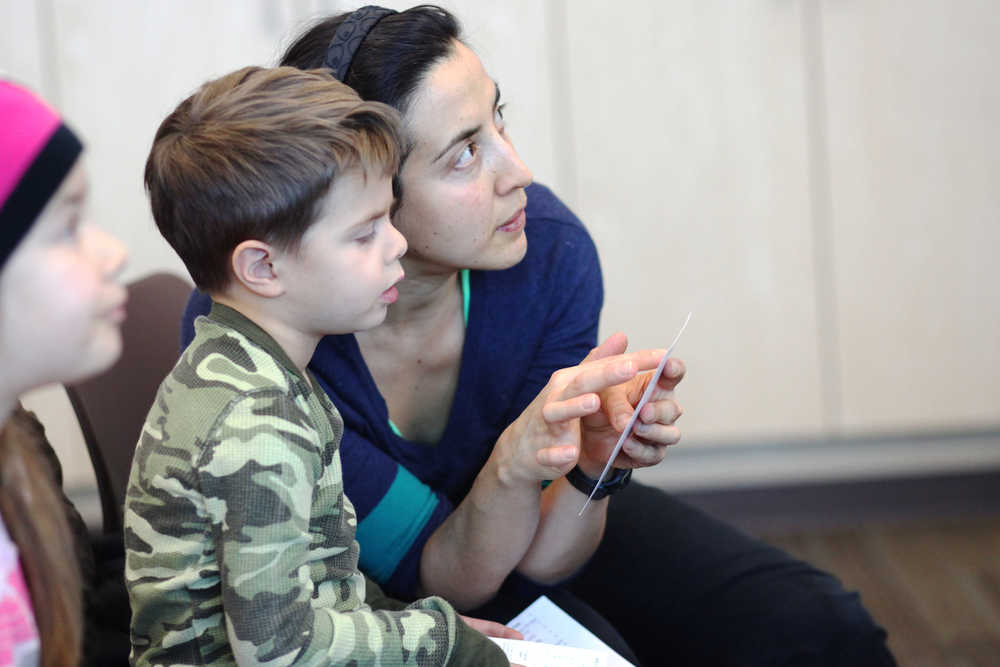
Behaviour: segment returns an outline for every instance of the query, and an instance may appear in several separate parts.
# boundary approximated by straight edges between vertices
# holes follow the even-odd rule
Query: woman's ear
[[[274,269],[275,249],[268,244],[257,240],[244,240],[234,249],[231,256],[231,264],[236,281],[253,293],[262,297],[269,298],[280,296],[284,293],[284,289],[278,276]]]

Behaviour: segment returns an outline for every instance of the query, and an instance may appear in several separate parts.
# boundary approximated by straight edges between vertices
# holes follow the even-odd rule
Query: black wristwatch
[[[615,493],[627,486],[632,476],[632,469],[623,469],[615,468],[611,474],[600,484],[593,496],[593,500],[598,500]],[[597,480],[590,477],[583,473],[578,466],[576,466],[566,474],[566,478],[573,486],[588,497],[597,485]]]

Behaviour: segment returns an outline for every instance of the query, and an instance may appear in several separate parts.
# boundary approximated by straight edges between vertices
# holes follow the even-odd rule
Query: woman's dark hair
[[[448,10],[432,5],[420,5],[401,12],[387,15],[377,23],[359,47],[343,82],[353,88],[363,100],[383,102],[405,114],[414,93],[426,73],[435,63],[452,53],[455,40],[461,41],[461,29],[458,21]],[[288,48],[282,58],[280,64],[305,69],[323,68],[324,57],[336,30],[350,13],[345,13],[320,20],[304,31]]]

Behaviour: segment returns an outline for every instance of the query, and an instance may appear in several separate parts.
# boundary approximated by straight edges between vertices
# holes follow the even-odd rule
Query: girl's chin
[[[123,346],[121,331],[117,325],[108,324],[106,328],[94,337],[93,343],[84,355],[81,355],[82,367],[77,370],[78,377],[71,381],[80,381],[103,373],[111,368],[118,360],[122,354]]]

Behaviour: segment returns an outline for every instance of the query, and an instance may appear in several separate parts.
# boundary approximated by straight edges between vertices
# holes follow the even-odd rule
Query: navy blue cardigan
[[[469,313],[457,389],[447,425],[441,440],[433,445],[408,441],[392,432],[386,406],[361,355],[354,335],[328,336],[321,340],[309,367],[344,418],[345,430],[340,448],[346,493],[357,510],[361,568],[394,596],[409,599],[418,595],[420,557],[427,539],[465,496],[501,432],[523,411],[557,369],[577,364],[595,344],[604,291],[595,245],[577,217],[546,187],[535,183],[527,188],[527,255],[518,265],[502,271],[471,271]],[[182,344],[191,340],[194,318],[209,311],[209,298],[195,291],[189,302],[182,326]]]

